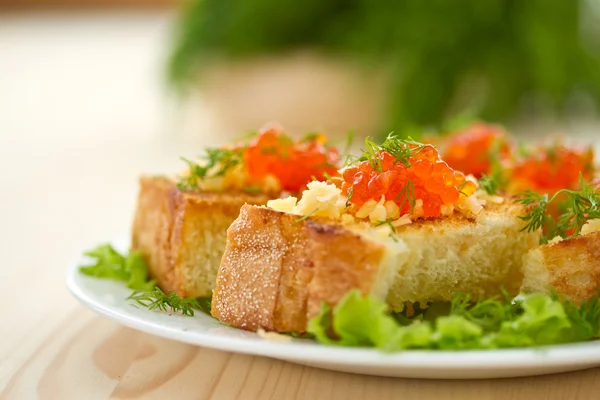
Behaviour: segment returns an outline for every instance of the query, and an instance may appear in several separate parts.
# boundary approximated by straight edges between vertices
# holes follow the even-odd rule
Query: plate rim
[[[86,292],[77,280],[96,279],[79,273],[81,263],[73,262],[67,271],[66,282],[67,288],[78,301],[98,314],[131,328],[153,335],[180,342],[225,351],[288,360],[293,360],[303,363],[330,363],[364,367],[405,368],[444,370],[458,368],[465,370],[477,370],[486,369],[505,370],[517,367],[522,368],[563,367],[579,365],[584,366],[600,366],[600,339],[595,344],[591,341],[531,348],[492,349],[486,350],[408,350],[391,353],[385,353],[373,348],[340,347],[309,342],[297,339],[283,342],[265,339],[252,332],[246,331],[251,337],[234,337],[205,332],[178,329],[124,312],[98,300]],[[177,315],[169,315],[169,318],[191,318]],[[223,329],[240,330],[222,324]],[[201,317],[212,318],[206,314]]]

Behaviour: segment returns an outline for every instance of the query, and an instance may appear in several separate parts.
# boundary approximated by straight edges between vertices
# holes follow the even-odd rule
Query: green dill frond
[[[182,298],[172,291],[165,293],[159,288],[155,287],[152,291],[148,292],[144,291],[135,291],[126,299],[133,301],[138,305],[151,310],[160,310],[164,312],[173,312],[180,313],[185,316],[194,316],[194,309],[203,310],[207,306],[201,306],[198,300],[191,298]]]
[[[320,210],[319,209],[318,207],[313,210],[305,215],[304,215],[298,219],[293,222],[295,223],[299,223],[307,219]]]
[[[242,153],[239,149],[209,148],[205,150],[206,154],[202,158],[205,162],[201,164],[182,158],[182,160],[188,164],[189,170],[188,175],[180,177],[177,183],[178,188],[184,190],[193,190],[199,188],[198,182],[203,179],[210,177],[216,177],[225,175],[227,171],[235,167],[243,162],[243,157]]]
[[[383,221],[381,221],[375,224],[376,228],[377,227],[385,225],[389,225],[393,232],[395,233],[396,231],[395,227],[391,223],[395,220],[390,218]]]
[[[600,193],[590,184],[585,182],[580,174],[579,182],[581,189],[577,191],[567,189],[563,189],[555,193],[550,200],[547,195],[541,195],[529,190],[521,194],[515,201],[515,202],[532,207],[529,213],[521,217],[527,223],[522,230],[529,232],[544,228],[547,233],[543,234],[541,239],[542,243],[547,243],[548,238],[552,238],[551,234],[555,235],[559,235],[564,238],[573,237],[579,235],[583,227],[589,220],[600,218]],[[562,194],[568,197],[566,208],[557,220],[553,220],[551,216],[547,213],[548,204],[555,202]]]
[[[389,236],[394,242],[398,242],[398,238],[396,236],[397,231],[395,226],[393,224],[394,219],[391,219],[391,218],[386,220],[378,222],[375,226],[378,227],[385,225],[387,225],[390,227],[391,233]]]
[[[346,208],[350,207],[351,203],[351,200],[353,196],[354,188],[352,185],[349,189],[348,187],[347,193],[345,206]]]
[[[469,181],[466,181],[461,184],[457,186],[458,191],[466,197],[468,197],[468,195],[464,192],[462,191]]]
[[[409,167],[411,166],[410,162],[410,158],[417,155],[425,148],[424,144],[413,140],[412,138],[405,139],[401,139],[396,136],[389,134],[381,145],[381,150],[386,151],[392,155],[396,159],[395,163],[399,163]]]
[[[407,167],[411,167],[410,160],[411,158],[419,154],[425,148],[425,144],[415,141],[411,138],[406,139],[402,139],[390,133],[383,142],[379,145],[369,138],[365,139],[365,147],[359,161],[368,161],[373,169],[381,172],[382,168],[381,161],[379,157],[380,153],[384,151],[389,153],[395,160],[394,164],[402,164]]]
[[[497,195],[500,185],[498,180],[492,175],[488,175],[483,174],[478,181],[478,184],[480,188],[490,195]],[[459,192],[461,188],[460,187]]]
[[[193,190],[199,188],[198,183],[198,179],[201,179],[206,173],[205,168],[196,163],[192,161],[182,157],[181,160],[185,162],[188,166],[189,170],[187,175],[179,177],[179,179],[177,182],[177,188],[181,190]]]
[[[343,167],[347,167],[351,165],[355,164],[361,161],[363,161],[362,157],[350,154],[347,154],[343,156],[344,158]]]
[[[548,195],[541,195],[531,190],[527,190],[520,195],[515,199],[515,202],[528,206],[533,206],[529,214],[519,217],[527,223],[520,231],[532,232],[536,231],[544,226],[547,218],[546,210],[549,202],[548,199]]]
[[[414,184],[412,180],[408,180],[407,184],[404,187],[398,194],[393,202],[396,202],[401,199],[403,200],[401,202],[398,207],[402,210],[407,201],[410,206],[411,213],[414,213],[414,208],[416,204],[415,189]]]
[[[505,172],[505,168],[502,164],[502,155],[501,153],[502,141],[497,138],[495,138],[488,152],[487,159],[490,160],[490,172],[487,178],[494,181],[488,183],[487,189],[492,190],[492,192],[489,192],[484,188],[488,194],[496,194],[500,190],[505,189],[508,184],[507,176]],[[489,183],[490,183],[494,186],[490,186]]]
[[[363,161],[368,161],[372,169],[378,171],[382,172],[383,168],[381,162],[379,158],[379,154],[381,151],[381,147],[373,141],[368,136],[365,140],[365,147],[363,150],[363,154],[360,160]]]
[[[558,192],[553,196],[553,200],[563,193],[569,196],[569,205],[566,212],[561,216],[561,220],[566,224],[570,220],[574,232],[571,236],[579,234],[581,230],[588,220],[600,218],[600,193],[590,184],[584,182],[580,173],[579,181],[581,189],[578,191],[567,190],[565,189]]]

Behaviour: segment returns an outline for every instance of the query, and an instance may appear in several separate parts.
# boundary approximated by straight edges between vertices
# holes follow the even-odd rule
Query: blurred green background
[[[216,62],[234,63],[265,56],[283,57],[295,51],[308,49],[321,57],[339,59],[366,72],[385,75],[383,113],[377,117],[377,130],[385,132],[416,126],[438,127],[455,115],[466,114],[504,123],[524,113],[561,114],[576,112],[582,107],[595,112],[600,98],[600,45],[598,31],[598,0],[406,0],[402,1],[382,0],[188,0],[181,6],[169,67],[170,80],[176,87],[185,91],[201,79],[206,68]]]

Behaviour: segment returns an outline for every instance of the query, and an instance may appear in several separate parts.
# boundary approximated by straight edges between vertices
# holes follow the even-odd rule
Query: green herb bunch
[[[199,180],[210,177],[215,177],[224,176],[226,172],[235,167],[243,162],[243,154],[239,149],[213,148],[207,148],[206,154],[203,158],[203,162],[199,163],[183,158],[182,159],[188,166],[188,173],[180,177],[177,185],[179,189],[186,190],[194,190],[199,188]]]
[[[299,49],[311,48],[334,57],[339,56],[363,65],[366,70],[387,71],[389,82],[387,118],[381,129],[401,131],[410,126],[439,126],[449,113],[468,111],[490,120],[502,120],[514,114],[525,97],[535,96],[548,108],[562,110],[576,92],[586,92],[596,101],[600,100],[600,62],[597,39],[592,32],[598,16],[585,0],[487,0],[424,1],[310,0],[300,2],[292,0],[187,0],[182,7],[169,68],[171,80],[180,86],[193,85],[196,72],[215,58],[238,59],[269,54],[282,54]]]

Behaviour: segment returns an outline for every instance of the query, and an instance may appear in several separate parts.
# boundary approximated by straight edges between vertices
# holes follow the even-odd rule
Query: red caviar
[[[327,175],[332,176],[338,175],[336,165],[339,159],[339,154],[337,150],[325,145],[326,141],[324,136],[318,134],[296,142],[276,129],[269,129],[260,133],[248,146],[244,155],[244,162],[251,176],[255,178],[262,178],[269,174],[274,175],[279,181],[282,189],[294,192],[300,191],[313,177],[319,180],[325,180]]]
[[[446,147],[444,154],[444,159],[451,167],[461,171],[466,174],[471,174],[478,178],[485,174],[490,174],[491,170],[491,158],[494,157],[500,158],[498,162],[507,157],[511,151],[503,130],[499,127],[492,125],[477,122],[467,128],[452,135],[448,141]]]
[[[407,145],[415,152],[409,159],[408,166],[400,162],[385,150],[378,152],[375,160],[367,160],[343,170],[343,179],[342,190],[349,198],[350,203],[358,208],[371,199],[378,201],[384,196],[386,200],[392,200],[399,206],[401,215],[409,213],[416,200],[423,200],[423,217],[437,217],[441,215],[441,205],[454,205],[459,199],[461,190],[469,195],[475,191],[476,185],[472,182],[466,180],[463,174],[450,168],[447,163],[441,160],[437,150],[431,145],[418,146],[414,145]]]
[[[588,182],[593,178],[594,168],[593,162],[594,156],[592,148],[569,148],[560,143],[544,148],[539,148],[523,159],[516,162],[512,172],[512,185],[515,191],[526,189],[552,194],[561,189],[579,189],[579,174],[583,176],[584,181]]]

